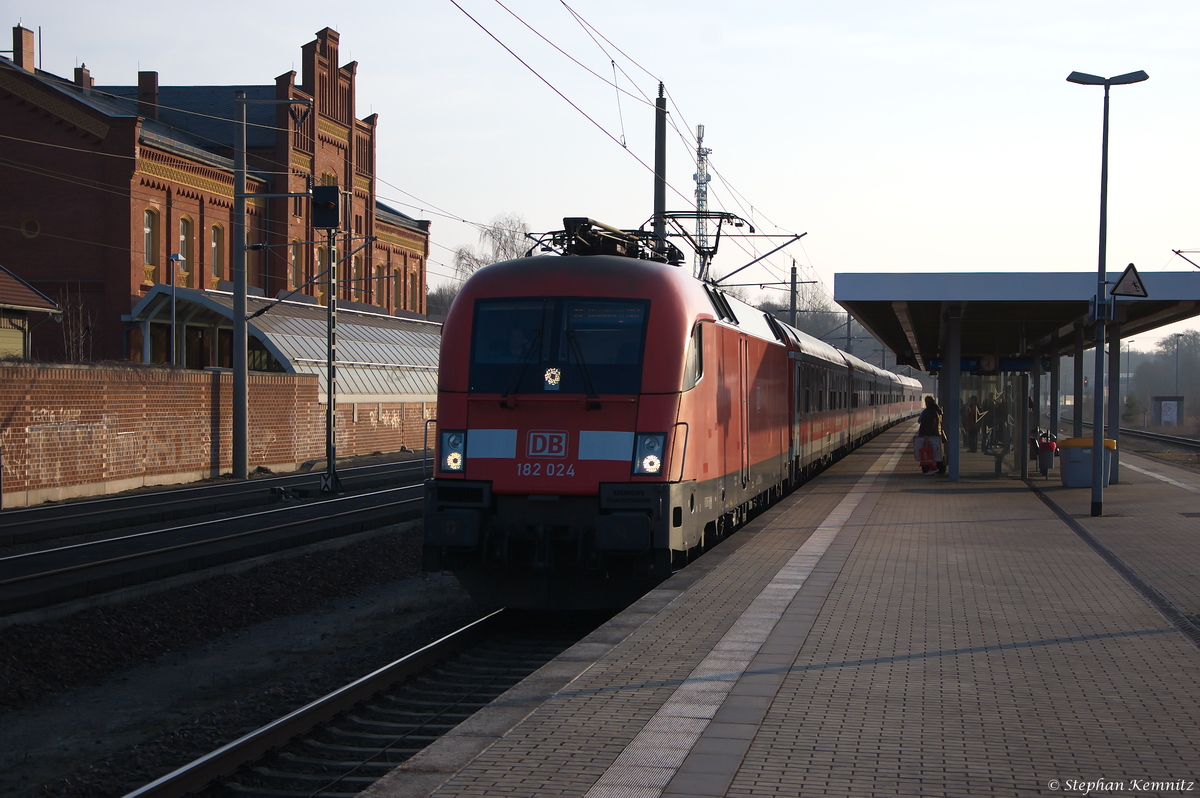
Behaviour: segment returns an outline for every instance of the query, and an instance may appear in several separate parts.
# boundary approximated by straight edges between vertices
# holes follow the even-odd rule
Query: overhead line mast
[[[704,124],[697,124],[697,170],[694,175],[697,212],[696,231],[697,247],[695,259],[697,276],[703,274],[707,271],[707,254],[708,242],[705,216],[708,210],[707,199],[707,185],[710,180],[707,157],[713,150],[703,147],[704,131]]]

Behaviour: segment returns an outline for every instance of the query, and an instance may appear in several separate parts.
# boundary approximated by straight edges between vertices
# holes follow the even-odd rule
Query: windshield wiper
[[[571,350],[575,356],[584,380],[584,384],[587,391],[587,395],[589,399],[598,399],[598,395],[595,391],[588,367],[583,356],[582,351],[577,339],[576,333],[572,330],[567,331],[568,342]],[[589,410],[593,407],[599,408],[599,402],[595,403],[589,403]]]
[[[542,331],[538,329],[518,364],[522,367],[509,382],[501,396],[501,400],[506,400],[509,395],[515,391],[518,390],[526,372],[529,364],[532,360],[532,355],[538,349]],[[506,401],[502,401],[502,406],[508,406]]]

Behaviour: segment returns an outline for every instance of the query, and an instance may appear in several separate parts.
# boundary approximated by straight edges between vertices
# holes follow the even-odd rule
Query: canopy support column
[[[1084,393],[1084,331],[1082,327],[1077,327],[1075,331],[1074,376],[1074,402],[1072,411],[1073,423],[1072,437],[1083,437]]]
[[[1120,354],[1121,346],[1120,325],[1115,322],[1109,325],[1108,345],[1109,349],[1108,398],[1107,436],[1117,442],[1117,449],[1111,452],[1109,479],[1109,485],[1118,484],[1118,468],[1120,445],[1119,425],[1122,409],[1120,398]],[[1116,301],[1113,297],[1114,309]]]
[[[947,310],[947,349],[943,367],[946,378],[946,384],[944,412],[944,427],[948,437],[946,460],[948,479],[952,482],[959,481],[961,406],[961,320],[962,308],[952,307]]]

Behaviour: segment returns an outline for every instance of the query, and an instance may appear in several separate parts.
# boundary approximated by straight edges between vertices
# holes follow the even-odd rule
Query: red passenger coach
[[[585,253],[613,250],[611,235],[597,247],[587,227],[564,246],[565,254],[522,258],[486,266],[469,279],[458,295],[444,324],[439,375],[439,419],[434,476],[426,484],[425,557],[427,570],[451,569],[471,594],[514,608],[564,609],[623,606],[669,575],[673,566],[713,544],[763,506],[845,450],[919,408],[920,383],[873,368],[803,334],[695,279],[687,269],[651,259],[635,242],[620,255]]]

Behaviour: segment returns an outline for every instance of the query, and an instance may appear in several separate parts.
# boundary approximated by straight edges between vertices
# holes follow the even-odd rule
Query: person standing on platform
[[[974,454],[977,450],[980,424],[982,415],[977,396],[971,395],[964,408],[962,416],[962,423],[968,451]]]
[[[986,392],[982,405],[980,425],[982,432],[982,452],[990,455],[995,437],[995,404],[993,392]]]
[[[925,407],[918,418],[918,438],[930,438],[936,441],[935,447],[937,451],[932,467],[928,462],[922,459],[922,472],[927,475],[945,472],[944,450],[945,436],[942,426],[942,410],[932,395],[926,395],[925,400]]]
[[[1006,395],[1005,391],[998,391],[995,396],[993,413],[994,417],[993,427],[994,433],[992,447],[999,449],[999,454],[1006,455],[1010,450],[1010,419],[1011,407]]]

